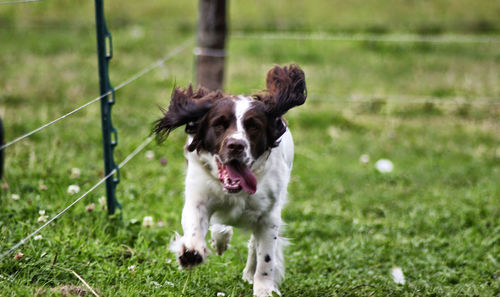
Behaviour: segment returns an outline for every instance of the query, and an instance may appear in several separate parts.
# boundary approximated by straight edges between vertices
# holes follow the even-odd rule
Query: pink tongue
[[[229,162],[226,166],[229,176],[233,180],[240,180],[240,184],[244,190],[251,194],[253,194],[256,192],[257,182],[256,178],[248,167],[238,162]]]

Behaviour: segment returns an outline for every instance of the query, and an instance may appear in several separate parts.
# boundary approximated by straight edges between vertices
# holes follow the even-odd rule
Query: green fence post
[[[108,30],[106,25],[104,13],[103,0],[95,0],[96,23],[97,41],[98,64],[100,88],[100,92],[101,96],[106,95],[101,100],[101,113],[103,140],[105,176],[109,175],[114,169],[115,171],[112,177],[106,180],[106,192],[107,198],[108,214],[114,214],[116,207],[121,209],[121,205],[117,201],[115,194],[116,185],[120,182],[119,167],[114,163],[113,152],[118,142],[117,133],[116,129],[112,126],[111,113],[112,106],[115,102],[115,92],[109,80],[108,69],[109,60],[112,58],[113,52],[111,35]]]

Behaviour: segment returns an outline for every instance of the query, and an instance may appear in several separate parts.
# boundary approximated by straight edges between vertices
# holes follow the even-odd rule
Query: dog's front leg
[[[250,239],[248,243],[248,253],[246,265],[243,271],[243,280],[247,281],[248,283],[253,284],[254,282],[254,277],[256,269],[256,244],[254,235],[252,234]]]
[[[178,235],[176,239],[171,246],[171,250],[176,253],[179,263],[182,268],[189,268],[197,265],[203,262],[208,251],[206,245],[205,239],[208,229],[209,216],[207,209],[207,203],[205,199],[197,199],[192,196],[187,195],[182,214],[182,225],[184,233],[182,237]]]
[[[257,263],[254,278],[254,287],[253,285],[254,296],[264,297],[265,296],[272,296],[273,291],[280,295],[275,278],[277,258],[276,257],[278,245],[277,247],[279,228],[279,222],[272,222],[261,228],[261,229],[254,233],[256,242],[256,257]]]

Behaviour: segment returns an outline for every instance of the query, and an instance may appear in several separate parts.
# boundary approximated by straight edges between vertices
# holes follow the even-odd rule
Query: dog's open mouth
[[[231,193],[239,193],[242,189],[250,194],[254,194],[256,192],[257,182],[256,178],[248,166],[238,161],[234,160],[226,164],[222,164],[221,162],[217,161],[219,175],[219,179],[222,184],[224,189]]]

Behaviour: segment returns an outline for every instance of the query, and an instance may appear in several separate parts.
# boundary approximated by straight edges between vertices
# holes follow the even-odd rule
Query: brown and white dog
[[[284,274],[284,266],[282,250],[285,241],[279,234],[282,223],[281,211],[287,199],[287,186],[289,182],[294,152],[292,136],[282,117],[290,109],[304,103],[307,95],[304,72],[296,65],[281,67],[276,66],[267,73],[267,90],[251,96],[234,96],[216,92],[210,92],[202,88],[194,92],[191,86],[184,90],[177,88],[173,91],[169,108],[156,123],[154,131],[160,141],[164,140],[173,129],[185,125],[188,136],[184,154],[188,163],[185,185],[185,202],[182,214],[183,237],[177,234],[170,248],[175,253],[182,268],[192,267],[203,262],[208,253],[205,237],[210,225],[211,235],[211,246],[220,256],[227,250],[233,233],[231,225],[252,231],[248,247],[248,257],[242,278],[252,284],[254,296],[272,296],[273,291],[279,294],[278,285]]]

